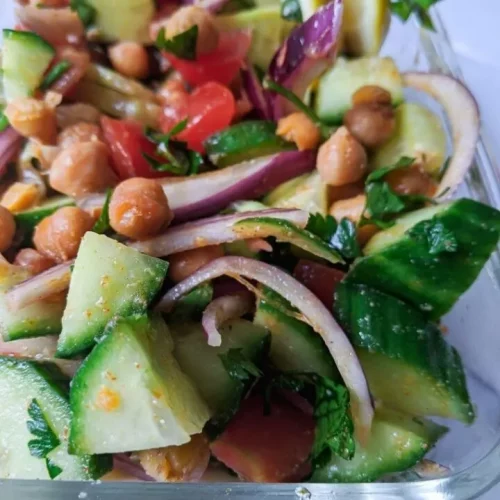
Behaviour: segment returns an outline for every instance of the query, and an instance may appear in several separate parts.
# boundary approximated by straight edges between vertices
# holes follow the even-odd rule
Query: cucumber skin
[[[441,416],[447,418],[456,418],[466,423],[471,423],[475,419],[474,410],[469,398],[463,366],[458,352],[446,343],[439,328],[429,321],[417,310],[397,299],[362,285],[355,285],[344,282],[336,288],[334,307],[334,312],[341,325],[348,333],[363,366],[373,395],[383,400],[386,405],[402,411],[414,412],[419,416]],[[394,390],[400,389],[405,395],[410,391],[405,384],[414,378],[406,377],[394,383],[399,387],[384,386],[384,369],[390,370],[388,363],[384,364],[388,357],[429,382],[429,394],[442,399],[443,403],[437,414],[417,413],[414,406],[407,407],[408,399],[392,397]]]
[[[365,284],[399,298],[412,304],[426,314],[430,319],[437,320],[451,309],[460,296],[471,286],[496,247],[500,236],[500,212],[493,208],[469,199],[460,199],[436,215],[435,219],[443,222],[444,226],[453,232],[457,240],[458,248],[456,252],[430,255],[425,242],[419,241],[405,234],[395,243],[355,262],[346,278],[348,282]]]
[[[296,149],[294,144],[286,141],[276,134],[276,123],[269,121],[251,121],[247,122],[242,122],[222,131],[216,133],[209,137],[204,143],[206,151],[211,160],[217,167],[222,168],[245,161],[283,151]]]
[[[22,41],[23,43],[31,45],[35,48],[43,50],[53,55],[55,54],[55,50],[53,46],[41,37],[35,33],[28,31],[21,31],[9,29],[3,29],[3,36],[4,40]]]

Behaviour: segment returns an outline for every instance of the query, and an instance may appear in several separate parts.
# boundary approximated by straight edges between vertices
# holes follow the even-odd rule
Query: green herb
[[[428,12],[429,9],[440,0],[391,0],[390,7],[391,11],[404,21],[407,21],[412,14],[415,14],[423,26],[431,30],[435,29]]]
[[[303,23],[303,18],[299,0],[281,0],[280,5],[281,3],[281,17],[286,20],[299,23]]]
[[[31,419],[27,421],[27,425],[29,432],[35,437],[27,443],[31,455],[37,458],[45,459],[49,476],[53,479],[63,471],[56,466],[47,458],[50,453],[61,444],[61,442],[48,423],[42,410],[36,399],[33,399],[28,409],[28,414]]]
[[[447,172],[451,162],[452,157],[448,157],[443,164],[439,171],[438,175],[438,179],[441,181]]]
[[[337,223],[335,219],[330,215],[324,216],[319,213],[310,214],[307,225],[305,229],[316,235],[326,242],[330,242],[334,235],[337,229]]]
[[[395,170],[401,169],[405,169],[411,166],[416,160],[413,158],[402,156],[395,164],[379,168],[375,170],[368,175],[366,179],[365,184],[376,181],[380,180],[384,177],[389,173]]]
[[[229,0],[219,12],[218,10],[218,14],[226,14],[238,12],[244,10],[254,9],[257,5],[255,0]]]
[[[113,190],[108,188],[106,192],[106,195],[103,207],[100,215],[98,219],[94,225],[92,231],[98,234],[104,234],[111,229],[109,217],[109,206]]]
[[[70,9],[77,13],[82,23],[85,27],[89,27],[94,21],[97,13],[96,9],[85,0],[70,0]]]
[[[0,112],[0,132],[2,132],[6,130],[9,126],[9,122],[8,119],[4,113],[4,108],[2,108]]]
[[[198,25],[193,25],[192,27],[183,32],[176,35],[169,39],[166,39],[165,34],[165,28],[161,29],[157,36],[156,45],[160,50],[164,50],[174,55],[179,58],[187,60],[196,60],[196,49],[198,34]]]
[[[243,382],[249,381],[253,378],[259,378],[262,374],[261,370],[249,359],[245,356],[242,349],[238,348],[231,348],[226,353],[218,355],[231,378],[238,381]]]
[[[453,253],[457,251],[458,247],[458,243],[455,234],[444,226],[442,222],[436,219],[432,219],[417,224],[408,231],[407,234],[418,241],[425,242],[428,247],[429,254],[436,255],[443,253]]]
[[[171,322],[184,323],[188,321],[199,321],[203,312],[212,300],[213,296],[213,286],[209,283],[204,284],[200,285],[184,296],[177,302],[174,308],[168,316],[168,321]]]
[[[282,96],[290,102],[302,112],[311,119],[311,120],[319,129],[323,138],[326,139],[330,137],[334,130],[332,127],[325,125],[314,111],[308,106],[295,94],[290,90],[284,87],[267,77],[263,81],[263,85],[264,89],[270,90]]]
[[[190,162],[189,168],[187,174],[190,175],[195,175],[199,173],[200,166],[204,164],[203,156],[199,153],[195,151],[191,150],[188,150],[189,164]]]
[[[388,217],[406,210],[406,204],[401,197],[394,193],[387,182],[376,181],[367,185],[366,190],[366,203],[364,212],[370,217],[363,216],[360,222],[360,226],[368,224],[375,224],[384,229],[394,224],[393,222],[387,220]]]
[[[54,66],[50,70],[43,80],[40,86],[40,90],[46,90],[49,88],[57,81],[61,78],[63,74],[67,72],[72,66],[70,62],[66,60],[62,60]]]

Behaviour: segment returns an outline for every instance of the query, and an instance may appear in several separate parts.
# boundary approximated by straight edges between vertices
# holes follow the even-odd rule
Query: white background
[[[497,164],[500,169],[500,0],[443,0],[437,7],[441,13],[453,47],[456,53],[466,82],[478,101],[480,106],[482,116],[483,130]],[[0,27],[10,27],[14,25],[13,8],[13,0],[0,0]],[[500,496],[500,486],[495,491],[482,497],[482,500],[498,500]]]

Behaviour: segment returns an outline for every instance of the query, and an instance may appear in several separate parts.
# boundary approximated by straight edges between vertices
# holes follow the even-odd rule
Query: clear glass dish
[[[445,466],[439,478],[423,479],[412,471],[389,477],[382,482],[363,484],[267,484],[211,482],[188,484],[95,482],[87,483],[9,480],[0,482],[0,500],[36,499],[41,500],[65,500],[69,499],[110,500],[139,498],[172,500],[203,499],[253,500],[279,499],[324,500],[328,499],[357,500],[467,500],[476,498],[494,486],[500,479],[500,371],[497,366],[500,355],[500,338],[498,334],[500,295],[500,254],[497,250],[476,283],[461,299],[444,321],[449,330],[448,339],[459,349],[467,369],[469,390],[477,408],[478,417],[475,423],[468,427],[456,422],[445,422],[451,431],[427,457]],[[423,32],[417,25],[410,23],[404,25],[394,20],[382,53],[394,57],[402,70],[416,70],[448,73],[460,78],[460,73],[439,16],[433,15],[438,33]],[[478,146],[475,164],[457,195],[470,197],[500,208],[500,173],[494,167],[483,140]]]

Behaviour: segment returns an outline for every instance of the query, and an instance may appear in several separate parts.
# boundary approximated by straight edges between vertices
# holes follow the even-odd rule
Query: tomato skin
[[[345,276],[344,272],[313,261],[301,259],[297,264],[293,272],[294,277],[316,295],[330,311],[333,305],[335,289]]]
[[[212,53],[199,56],[195,61],[180,59],[169,53],[165,53],[165,56],[170,63],[182,76],[191,86],[198,86],[210,81],[215,81],[224,85],[228,85],[234,78],[238,72],[247,53],[250,47],[251,39],[250,33],[246,31],[234,31],[232,32],[222,32],[220,35],[219,44],[216,50]]]
[[[120,179],[123,180],[133,177],[137,177],[156,178],[170,176],[165,172],[158,172],[153,169],[142,155],[142,153],[146,153],[160,160],[162,160],[155,154],[156,146],[145,137],[142,127],[137,122],[101,117],[101,124],[106,142],[110,149],[112,158],[112,164]]]
[[[213,455],[248,481],[259,482],[271,482],[294,481],[302,479],[310,469],[307,461],[314,441],[315,423],[313,416],[305,413],[283,399],[272,398],[270,415],[264,415],[264,398],[260,395],[253,395],[243,401],[237,414],[230,422],[224,431],[211,445]]]
[[[189,148],[202,153],[204,152],[203,141],[212,134],[229,126],[234,116],[236,109],[235,99],[231,91],[226,87],[216,82],[208,82],[193,91],[187,98],[187,102],[180,102],[166,107],[160,119],[160,127],[163,132],[169,132],[175,124],[187,117],[188,123],[185,129],[177,135],[176,139],[187,142]]]

